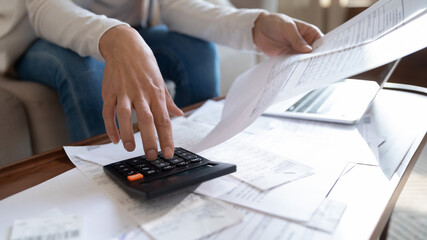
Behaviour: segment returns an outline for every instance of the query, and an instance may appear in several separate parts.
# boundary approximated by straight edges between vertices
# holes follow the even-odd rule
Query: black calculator
[[[156,160],[148,160],[145,155],[132,158],[112,163],[103,167],[105,172],[122,187],[126,190],[132,193],[149,199],[170,193],[174,191],[198,184],[202,182],[222,176],[236,171],[236,166],[232,164],[211,161],[196,154],[182,148],[175,148],[174,154],[173,158],[165,159],[160,151]]]

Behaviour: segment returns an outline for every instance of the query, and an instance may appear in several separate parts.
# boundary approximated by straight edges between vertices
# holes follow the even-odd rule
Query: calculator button
[[[138,169],[140,169],[145,167],[149,167],[151,165],[149,163],[145,162],[137,165],[134,166]]]
[[[170,165],[163,167],[164,172],[165,171],[172,170],[174,167]]]
[[[154,165],[155,164],[163,163],[166,162],[162,159],[158,158],[155,160],[150,161],[150,163]]]
[[[167,161],[168,161],[179,158],[177,155],[175,155],[170,158],[163,158]]]
[[[191,155],[186,155],[181,157],[186,160],[190,160],[198,157],[195,155],[189,154]]]
[[[169,163],[174,165],[179,163],[185,160],[181,159],[183,158],[180,158],[176,157],[178,158],[167,159],[167,160]]]
[[[118,170],[120,170],[128,166],[127,164],[119,163],[120,164],[115,164],[114,167],[115,168]]]
[[[177,153],[177,155],[183,158],[187,156],[194,155],[192,153],[186,152],[181,152]]]
[[[125,167],[117,170],[119,170],[119,171],[124,173],[129,171],[133,170],[133,169],[127,166]]]
[[[175,148],[175,152],[174,150],[175,154],[177,154],[185,152],[184,150],[179,148]]]
[[[139,169],[142,171],[154,170],[152,168],[148,167],[143,167]]]
[[[199,157],[198,157],[191,159],[190,162],[193,163],[197,163],[201,161],[202,159]]]
[[[138,158],[131,159],[126,161],[128,163],[135,166],[136,165],[144,163],[144,160],[143,159],[138,157]]]
[[[186,162],[184,161],[179,163],[175,166],[179,167],[183,167],[188,165],[189,163],[190,162]]]
[[[151,164],[157,167],[158,168],[162,168],[166,166],[171,165],[169,163],[163,160],[159,159],[156,160],[152,161],[151,160]]]
[[[154,174],[157,172],[154,170],[147,170],[149,171],[145,171],[144,174],[144,175],[149,176]]]
[[[133,175],[139,173],[135,170],[129,170],[127,171],[122,171],[122,175],[123,173],[126,177],[127,176]]]
[[[163,168],[170,165],[169,163],[165,162],[157,164],[153,164],[158,168]]]
[[[140,173],[138,173],[131,175],[127,176],[128,181],[135,181],[141,179],[143,179],[144,176]]]

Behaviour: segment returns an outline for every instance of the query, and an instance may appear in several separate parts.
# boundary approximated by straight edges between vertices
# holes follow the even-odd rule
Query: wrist
[[[265,12],[261,12],[256,19],[253,26],[252,31],[253,43],[254,41],[255,46],[257,46],[257,42],[258,36],[262,31],[262,23],[269,14],[270,13]]]
[[[131,39],[136,37],[140,37],[136,30],[131,27],[127,25],[120,25],[113,27],[106,31],[101,37],[98,45],[99,51],[101,55],[105,60],[115,55],[115,52],[120,51],[119,46],[123,45],[126,39]]]

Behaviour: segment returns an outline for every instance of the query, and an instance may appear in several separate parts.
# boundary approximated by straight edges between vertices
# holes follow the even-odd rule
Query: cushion
[[[27,117],[23,105],[18,98],[5,89],[0,88],[0,100],[1,104],[0,109],[0,167],[10,164],[24,158],[31,156],[32,152],[30,136]]]

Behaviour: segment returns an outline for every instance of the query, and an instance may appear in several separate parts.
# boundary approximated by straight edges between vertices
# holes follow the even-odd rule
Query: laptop
[[[390,63],[356,76],[359,77],[346,79],[339,81],[322,88],[316,89],[284,101],[275,104],[269,107],[263,114],[269,116],[283,117],[312,120],[338,123],[349,124],[353,124],[357,123],[368,109],[377,94],[384,84],[389,79],[401,59]]]

